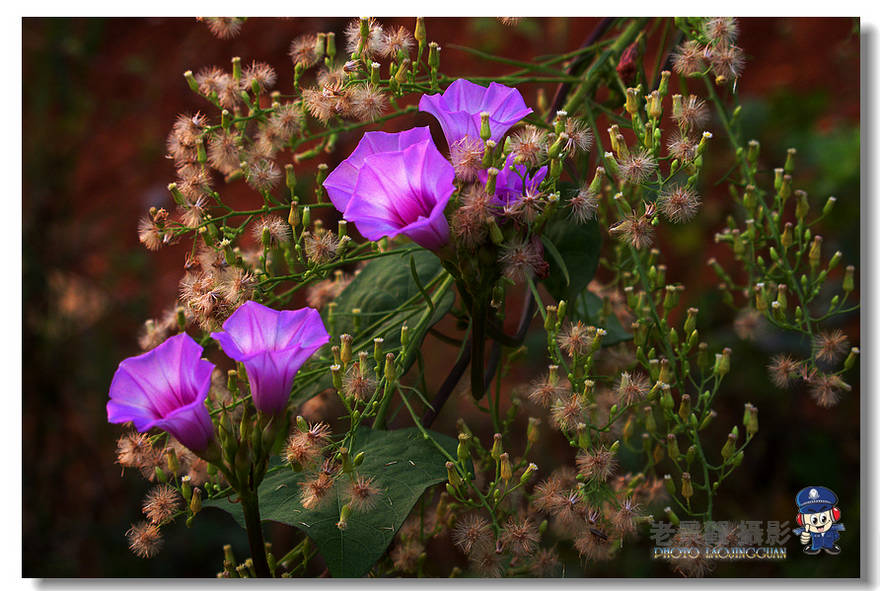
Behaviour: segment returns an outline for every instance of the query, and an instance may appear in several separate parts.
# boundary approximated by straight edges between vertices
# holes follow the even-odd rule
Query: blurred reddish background
[[[208,516],[191,531],[175,525],[164,551],[154,561],[137,560],[127,549],[123,532],[138,519],[145,483],[132,473],[121,477],[114,453],[118,427],[107,424],[104,406],[111,376],[119,360],[139,352],[135,338],[145,318],[160,314],[175,298],[185,249],[177,246],[149,254],[137,243],[136,222],[150,206],[168,206],[166,184],[175,178],[172,162],[164,158],[164,141],[176,114],[204,109],[206,104],[189,90],[181,73],[211,65],[227,66],[232,56],[269,62],[279,73],[278,88],[290,87],[293,75],[286,53],[291,39],[304,32],[336,31],[338,40],[348,19],[249,19],[238,37],[222,42],[194,19],[23,19],[23,232],[24,298],[23,535],[25,576],[209,576],[220,567],[220,545],[229,540],[244,548],[243,535],[218,516]],[[761,430],[741,467],[724,486],[716,519],[792,519],[794,495],[819,463],[826,466],[823,483],[840,493],[847,529],[844,554],[833,561],[814,561],[805,568],[797,555],[784,564],[745,569],[726,564],[718,573],[727,576],[857,576],[859,425],[858,386],[832,411],[820,411],[803,392],[778,392],[762,374],[769,354],[797,345],[776,334],[745,344],[729,329],[734,316],[717,305],[714,276],[702,263],[710,256],[726,257],[711,239],[730,209],[725,185],[706,185],[704,210],[698,221],[660,239],[672,280],[686,284],[688,305],[698,305],[710,326],[710,343],[735,347],[735,369],[719,402],[719,441],[749,400],[761,409]],[[797,184],[822,201],[829,193],[839,197],[834,220],[827,225],[826,251],[843,250],[846,262],[858,265],[859,175],[859,23],[851,19],[761,19],[743,19],[740,43],[749,59],[738,89],[744,104],[743,123],[748,136],[762,140],[762,165],[767,171],[782,164],[786,147],[799,148]],[[461,44],[521,60],[576,49],[600,19],[526,19],[511,29],[492,19],[427,19],[428,37],[442,44],[441,70],[455,76],[504,74],[512,68],[478,60],[450,46]],[[647,541],[639,550],[589,573],[601,576],[668,576],[668,567],[647,561]],[[434,428],[451,433],[457,416],[475,414],[466,397],[449,403]],[[359,132],[341,138],[336,153],[323,158],[331,168],[357,143]],[[512,377],[522,382],[543,364],[539,342],[524,372]],[[418,115],[393,122],[398,127],[429,124],[430,117]],[[250,192],[234,187],[223,195],[241,203],[254,198]],[[852,341],[858,343],[858,314],[845,323]],[[380,19],[383,24],[412,27],[413,19]],[[537,87],[521,88],[528,104],[535,105]],[[313,161],[296,169],[299,178],[308,177]],[[726,144],[719,140],[716,153],[722,158]],[[447,347],[441,355],[455,359]]]

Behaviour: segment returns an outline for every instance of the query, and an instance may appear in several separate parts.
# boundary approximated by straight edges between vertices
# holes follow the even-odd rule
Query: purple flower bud
[[[214,428],[208,411],[204,403],[211,385],[211,375],[215,365],[200,358],[203,348],[184,332],[168,339],[156,348],[144,354],[126,359],[120,363],[110,386],[110,399],[107,404],[108,421],[112,423],[133,422],[137,431],[146,432],[154,426],[169,433],[189,449],[197,453],[206,450],[214,436]]]
[[[454,168],[440,153],[431,140],[429,128],[421,127],[398,133],[370,132],[365,134],[352,154],[323,181],[331,200],[346,220],[355,224],[359,232],[370,241],[404,234],[418,244],[430,250],[437,250],[448,242],[449,229],[444,210],[455,188],[453,182]]]
[[[525,165],[515,165],[515,170],[510,169],[514,161],[515,156],[512,152],[507,157],[504,165],[497,176],[493,201],[497,205],[503,206],[519,200],[526,190],[535,192],[548,173],[547,166],[543,166],[529,176]],[[479,180],[484,184],[488,181],[488,175],[485,170],[479,170],[478,174]]]
[[[466,136],[477,138],[481,137],[481,113],[485,112],[489,113],[490,138],[498,143],[503,136],[515,123],[533,111],[525,103],[518,90],[493,82],[487,88],[463,79],[458,79],[447,88],[443,94],[423,95],[419,104],[419,110],[434,115],[440,123],[449,146]]]
[[[225,353],[231,358],[244,364],[247,371],[253,402],[256,408],[264,413],[275,414],[283,412],[286,408],[295,376],[298,370],[312,354],[329,341],[329,335],[318,312],[311,308],[277,311],[252,301],[248,301],[232,314],[223,324],[223,332],[211,333],[212,337],[219,342]]]

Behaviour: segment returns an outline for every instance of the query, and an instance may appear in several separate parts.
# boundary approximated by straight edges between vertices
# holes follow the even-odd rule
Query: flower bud
[[[854,266],[849,264],[845,269],[844,277],[842,281],[842,287],[843,291],[847,294],[854,290]]]
[[[189,508],[192,514],[194,515],[198,514],[202,507],[201,500],[201,490],[198,488],[194,488],[192,491],[192,495],[189,504]]]
[[[649,406],[645,406],[643,409],[645,413],[645,428],[647,432],[652,434],[656,432],[657,425],[653,414],[653,409]]]
[[[535,463],[530,463],[525,470],[520,478],[520,484],[525,484],[530,479],[532,474],[539,468]]]
[[[340,510],[340,516],[336,526],[339,530],[345,530],[347,527],[349,517],[351,513],[351,507],[350,503],[346,503]]]
[[[503,452],[502,445],[502,435],[499,433],[495,433],[493,440],[493,445],[491,449],[491,456],[494,460],[499,461],[500,457]]]
[[[693,487],[691,481],[691,476],[689,472],[683,472],[681,478],[681,493],[682,497],[688,501],[693,495]]]
[[[813,239],[809,252],[808,258],[811,269],[815,272],[820,262],[821,254],[821,247],[823,240],[822,236],[816,235]]]
[[[729,435],[727,440],[722,448],[721,453],[722,457],[725,461],[729,459],[733,454],[735,452],[737,439],[738,430],[736,426],[734,427]]]
[[[677,461],[680,457],[680,449],[679,449],[676,436],[671,433],[667,435],[667,451],[669,456],[673,461]]]
[[[844,363],[844,370],[847,371],[853,367],[860,353],[860,349],[857,347],[852,347],[850,352],[847,357]]]
[[[717,412],[714,410],[710,410],[709,412],[700,424],[698,430],[702,430],[708,426],[711,422],[717,415]]]
[[[724,348],[721,354],[716,354],[716,360],[714,369],[714,373],[719,376],[722,377],[728,373],[730,368],[730,358],[732,351],[730,348]]]
[[[826,202],[823,208],[822,215],[827,216],[832,211],[833,207],[836,202],[836,197],[830,196]]]
[[[676,495],[676,488],[673,480],[670,474],[665,474],[663,478],[663,482],[665,487],[667,491],[670,495]]]
[[[452,461],[447,461],[445,465],[447,470],[447,478],[449,483],[453,488],[457,489],[461,487],[462,481],[460,476],[455,468],[455,466]]]
[[[484,111],[480,113],[481,124],[480,131],[480,138],[485,142],[491,138],[490,119],[491,113]]]
[[[689,394],[682,394],[680,404],[678,411],[678,415],[683,421],[687,421],[689,416],[691,412],[691,402]]]
[[[760,150],[760,143],[755,140],[751,140],[748,142],[747,149],[746,158],[749,164],[753,166],[757,163],[758,158]]]
[[[470,457],[468,442],[470,436],[464,433],[459,433],[458,436],[457,456],[460,462],[465,463]]]
[[[674,407],[674,401],[671,394],[671,389],[668,384],[662,383],[661,388],[662,392],[660,401],[663,409],[667,411],[671,411]]]
[[[784,166],[784,170],[786,174],[792,174],[794,167],[794,157],[798,151],[794,148],[789,148],[787,151],[787,155],[786,160]]]
[[[385,355],[384,376],[388,384],[389,383],[393,383],[397,377],[394,362],[395,357],[394,354],[389,352]]]
[[[505,452],[501,454],[499,458],[500,462],[500,476],[503,481],[508,482],[512,476],[512,467],[509,458],[509,454]]]
[[[536,417],[529,417],[528,421],[527,430],[527,442],[534,444],[538,441],[539,437],[539,431],[540,419]]]

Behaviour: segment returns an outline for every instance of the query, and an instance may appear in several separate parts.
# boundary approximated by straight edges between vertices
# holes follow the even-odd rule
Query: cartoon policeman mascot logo
[[[800,526],[792,531],[800,536],[800,540],[804,547],[804,554],[815,555],[824,550],[828,554],[835,555],[839,554],[841,550],[837,543],[839,536],[839,532],[845,530],[844,524],[839,523],[841,512],[837,506],[838,498],[835,493],[826,487],[818,486],[807,486],[796,495],[796,502],[798,509],[797,521]]]

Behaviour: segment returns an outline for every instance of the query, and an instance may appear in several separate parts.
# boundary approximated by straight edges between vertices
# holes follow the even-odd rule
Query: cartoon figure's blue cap
[[[796,501],[800,513],[820,513],[828,510],[837,505],[838,499],[835,493],[826,487],[818,486],[807,486],[796,494]]]

